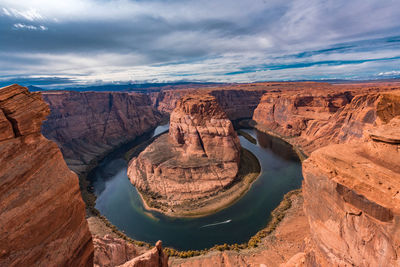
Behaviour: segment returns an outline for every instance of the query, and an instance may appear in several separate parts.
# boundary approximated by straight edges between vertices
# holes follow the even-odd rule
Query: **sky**
[[[26,85],[32,84],[45,87],[52,87],[117,83],[167,82],[182,81],[217,82],[244,82],[289,80],[368,79],[400,78],[400,0],[214,0],[70,0],[66,1],[34,0],[0,0],[0,85],[16,82]]]

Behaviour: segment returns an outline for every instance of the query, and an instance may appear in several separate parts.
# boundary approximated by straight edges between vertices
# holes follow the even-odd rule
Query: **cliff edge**
[[[12,85],[0,89],[0,196],[0,266],[93,266],[93,248],[92,239],[85,216],[85,207],[80,194],[78,178],[67,166],[57,145],[43,137],[40,132],[41,123],[49,113],[48,105],[42,100],[40,93],[30,93],[27,88],[16,85]]]

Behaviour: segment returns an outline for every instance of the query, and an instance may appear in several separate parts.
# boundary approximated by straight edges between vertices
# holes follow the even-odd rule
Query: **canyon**
[[[238,175],[241,149],[240,142],[231,122],[214,97],[208,94],[189,94],[180,99],[170,116],[170,122],[169,133],[159,137],[134,159],[129,163],[128,174],[132,184],[140,191],[149,206],[171,216],[182,216],[192,214],[196,214],[197,210],[205,210],[213,198],[219,197],[219,193],[233,184]],[[214,210],[219,206],[215,204]]]
[[[42,94],[44,99],[50,106],[51,112],[44,123],[42,128],[42,132],[45,137],[56,142],[59,146],[70,169],[78,174],[85,173],[90,165],[95,164],[96,160],[104,156],[108,152],[154,128],[162,120],[162,115],[151,106],[150,98],[146,94],[132,93],[106,92],[104,93],[62,91],[64,92],[46,92]]]
[[[170,259],[170,265],[201,266],[212,262],[216,266],[242,266],[263,264],[293,266],[400,266],[399,213],[400,169],[399,154],[400,86],[396,82],[384,83],[332,85],[325,83],[260,83],[223,86],[216,88],[165,90],[151,94],[78,92],[44,92],[43,99],[49,104],[51,112],[43,126],[42,134],[58,144],[44,138],[40,132],[42,121],[50,112],[39,93],[29,93],[26,88],[15,85],[0,89],[0,161],[3,168],[0,172],[0,232],[0,265],[31,265],[35,263],[50,265],[111,266],[115,265],[138,266],[144,262],[153,262],[157,266],[167,264],[160,243],[151,250],[132,247],[125,240],[93,233],[94,243],[85,218],[85,207],[79,191],[78,177],[68,167],[82,177],[95,162],[111,150],[154,128],[175,106],[183,96],[196,90],[214,96],[230,120],[252,118],[252,125],[260,130],[280,137],[297,148],[300,155],[304,156],[303,167],[304,180],[301,195],[293,198],[293,205],[272,235],[264,237],[259,248],[239,251],[213,252],[188,259]],[[182,139],[178,129],[184,128],[181,120],[171,115],[171,134],[179,144]],[[201,151],[198,141],[194,151]]]

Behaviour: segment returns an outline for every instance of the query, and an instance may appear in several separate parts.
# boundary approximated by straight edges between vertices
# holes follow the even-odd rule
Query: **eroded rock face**
[[[128,174],[132,183],[141,191],[149,195],[153,195],[156,202],[165,207],[171,208],[181,205],[186,205],[188,210],[196,199],[207,197],[216,193],[233,182],[239,170],[240,152],[240,142],[229,119],[212,96],[203,94],[199,95],[189,95],[182,98],[177,104],[171,115],[169,136],[165,135],[158,138],[137,157],[129,163]]]
[[[353,97],[350,92],[342,92],[338,93],[330,92],[306,92],[302,93],[296,92],[282,92],[280,93],[268,93],[264,94],[257,109],[255,110],[253,118],[256,122],[283,136],[290,137],[301,135],[304,130],[306,130],[308,122],[315,120],[326,120],[340,108],[349,103]]]
[[[155,247],[147,252],[127,262],[122,265],[119,266],[121,267],[168,267],[168,256],[163,252],[162,243],[161,241],[158,241]]]
[[[238,163],[240,160],[240,143],[232,124],[215,99],[215,98],[209,95],[189,95],[182,98],[177,104],[170,117],[170,123],[169,136],[172,144],[182,146],[184,153],[189,156],[194,154],[198,154],[203,157],[219,160],[223,162],[234,162]]]
[[[164,254],[161,241],[157,242],[155,247],[143,253],[138,252],[134,245],[122,239],[113,237],[109,235],[102,237],[95,237],[94,240],[95,251],[94,264],[95,267],[112,267],[116,266],[135,267],[168,267],[168,256]]]
[[[79,174],[85,171],[91,162],[119,145],[131,140],[140,135],[152,129],[160,122],[161,116],[151,105],[150,99],[147,95],[135,93],[122,93],[114,92],[110,93],[100,92],[43,92],[44,99],[50,106],[51,112],[44,124],[42,132],[48,138],[55,141],[60,147],[68,166],[74,171]]]
[[[120,265],[138,256],[138,252],[136,250],[134,245],[124,240],[119,238],[115,238],[109,235],[105,235],[104,237],[97,237],[93,239],[94,246],[95,250],[94,257],[94,266],[105,267],[110,267]]]
[[[40,127],[43,120],[49,113],[49,109],[39,93],[30,93],[27,88],[16,85],[0,88],[0,125],[1,129],[0,142],[0,266],[93,266],[93,247],[92,240],[85,217],[85,208],[80,194],[77,176],[69,170],[57,145],[43,137],[40,133]]]
[[[399,117],[394,117],[386,124],[374,127],[364,133],[369,140],[361,144],[334,145],[325,147],[314,152],[303,164],[303,174],[304,178],[303,191],[305,201],[304,208],[310,224],[312,242],[308,253],[315,262],[322,266],[400,266],[400,258],[400,143],[398,137],[400,130]],[[393,117],[396,110],[385,110],[386,118]],[[392,102],[391,107],[395,106],[397,102]]]
[[[389,113],[400,109],[396,104],[392,106],[388,107],[391,103],[397,103],[398,95],[391,93],[380,93],[376,90],[370,91],[363,92],[356,91],[330,92],[311,92],[300,94],[293,92],[279,94],[271,93],[266,93],[254,113],[253,119],[257,122],[257,128],[269,132],[276,134],[285,138],[294,145],[300,148],[307,154],[317,149],[330,144],[364,142],[364,132],[378,124],[386,123],[390,117]]]

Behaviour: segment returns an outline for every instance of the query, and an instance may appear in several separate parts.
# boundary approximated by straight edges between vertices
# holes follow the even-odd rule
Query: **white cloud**
[[[389,71],[387,72],[381,72],[377,75],[380,76],[393,76],[400,75],[400,71]]]
[[[43,31],[48,30],[48,28],[42,25],[38,26],[31,25],[27,25],[22,23],[17,23],[12,26],[16,29],[20,29],[35,30],[39,30]]]
[[[19,10],[12,8],[4,8],[3,6],[2,11],[3,9],[3,14],[10,17],[14,17],[20,19],[24,19],[30,21],[35,21],[42,20],[45,18],[35,9],[31,9],[33,8],[26,10]]]

